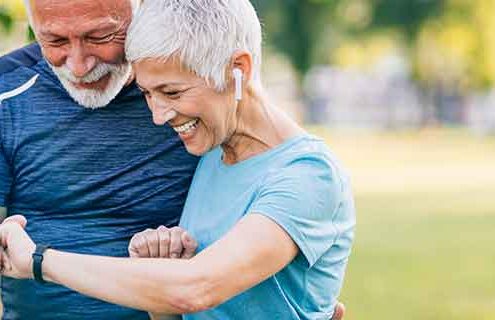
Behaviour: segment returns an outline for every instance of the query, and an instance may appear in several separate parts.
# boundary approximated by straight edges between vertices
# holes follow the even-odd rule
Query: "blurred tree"
[[[396,29],[404,35],[407,45],[413,47],[418,33],[422,25],[427,19],[440,13],[443,6],[444,0],[273,0],[269,1],[257,0],[251,0],[259,13],[264,24],[267,42],[286,54],[300,75],[304,75],[314,63],[328,63],[329,51],[337,46],[348,38],[363,39],[379,30],[390,29]]]
[[[13,19],[9,12],[8,12],[6,8],[2,7],[0,7],[0,26],[4,28],[6,31],[10,31],[12,29],[13,23]]]
[[[423,25],[417,41],[415,61],[416,71],[420,81],[428,83],[440,83],[445,86],[452,87],[457,87],[462,91],[489,88],[495,84],[495,0],[449,0],[442,16],[437,19],[432,19]]]
[[[2,28],[8,32],[12,32],[19,29],[15,25],[20,22],[26,21],[27,19],[24,4],[22,0],[0,0],[0,30]],[[28,26],[26,34],[26,41],[30,42],[34,41],[34,35],[31,29]]]
[[[392,27],[400,30],[405,35],[409,42],[409,44],[414,43],[417,35],[423,23],[432,17],[434,18],[440,15],[444,8],[445,0],[372,0],[373,14],[372,22],[370,26],[372,28],[388,28]]]
[[[337,2],[333,0],[252,0],[253,5],[255,6],[260,14],[265,30],[266,40],[272,45],[288,56],[295,69],[300,76],[304,75],[309,69],[314,62],[318,60],[317,53],[325,34],[327,35],[331,29],[330,18],[331,14],[334,10]]]
[[[15,20],[25,20],[26,16],[24,4],[23,0],[0,0],[0,7],[3,7],[5,11],[7,11],[11,17]]]

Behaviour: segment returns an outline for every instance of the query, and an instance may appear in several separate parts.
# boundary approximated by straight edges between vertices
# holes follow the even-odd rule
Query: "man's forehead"
[[[33,14],[43,20],[48,19],[50,20],[60,18],[72,16],[73,17],[102,17],[125,18],[129,17],[132,13],[132,0],[59,0],[30,0],[30,6]]]

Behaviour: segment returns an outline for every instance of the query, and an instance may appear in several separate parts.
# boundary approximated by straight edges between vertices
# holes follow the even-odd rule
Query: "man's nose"
[[[88,54],[83,46],[79,44],[76,44],[71,47],[69,54],[67,57],[66,64],[74,76],[79,78],[83,77],[93,70],[97,63],[97,59],[93,56]]]

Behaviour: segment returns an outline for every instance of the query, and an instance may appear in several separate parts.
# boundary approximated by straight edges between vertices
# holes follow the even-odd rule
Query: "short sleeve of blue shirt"
[[[338,177],[334,175],[333,170],[329,163],[322,155],[314,154],[309,154],[268,175],[263,183],[259,194],[249,212],[264,215],[275,221],[287,232],[298,246],[311,267],[333,244],[338,235],[338,230],[333,222],[342,199],[341,184]]]
[[[3,151],[3,148],[0,147],[0,207],[6,207],[7,205],[7,198],[10,188],[11,188],[12,178],[9,167],[6,160],[5,155]]]
[[[12,183],[12,176],[11,172],[6,156],[4,149],[4,133],[3,127],[0,127],[0,207],[7,207],[8,203],[8,196]],[[0,100],[0,108],[2,107],[2,103]]]

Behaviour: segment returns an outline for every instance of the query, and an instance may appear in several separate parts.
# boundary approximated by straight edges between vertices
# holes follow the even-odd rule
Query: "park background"
[[[346,320],[367,319],[393,320],[495,319],[495,144],[495,0],[253,0],[265,28],[264,81],[269,92],[277,103],[312,132],[324,137],[346,166],[352,178],[356,198],[358,223],[355,242],[341,297],[347,308]],[[21,0],[0,0],[0,55],[21,46],[29,40],[25,13]]]

